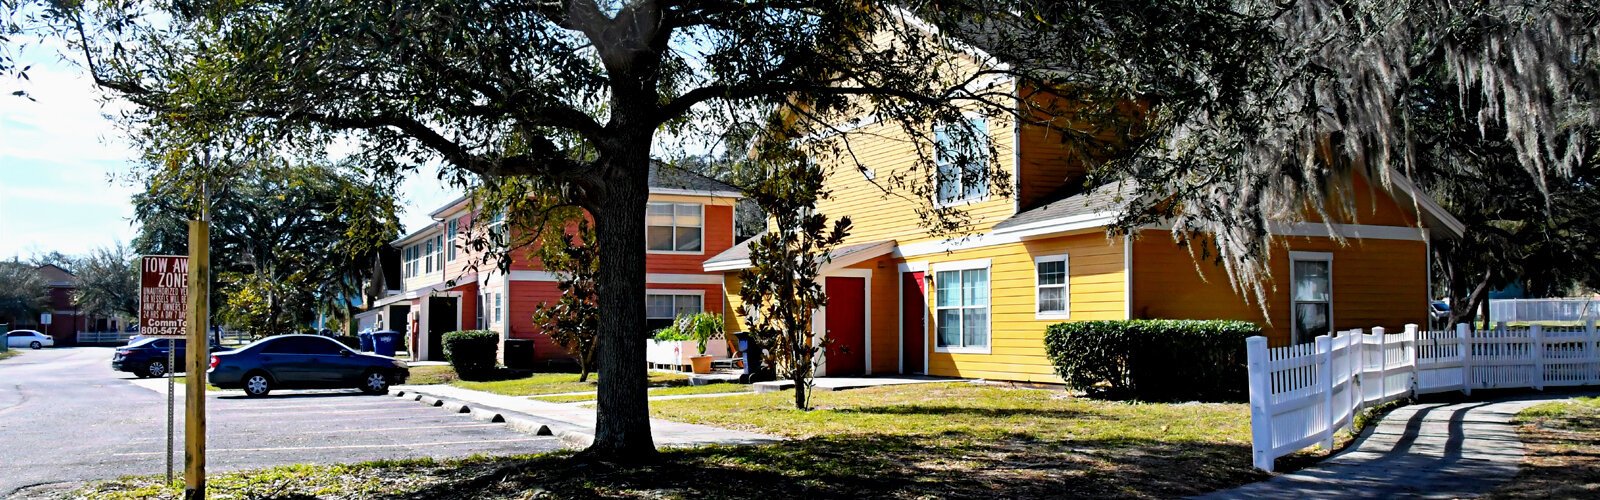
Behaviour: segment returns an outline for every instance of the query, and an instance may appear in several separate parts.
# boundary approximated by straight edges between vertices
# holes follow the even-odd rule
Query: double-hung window
[[[1311,342],[1318,336],[1329,334],[1332,330],[1331,281],[1332,255],[1328,253],[1316,252],[1291,252],[1292,310],[1292,342],[1296,344]]]
[[[703,247],[704,205],[681,203],[649,203],[647,209],[647,250],[653,252],[701,252]]]
[[[986,120],[980,116],[970,116],[961,122],[935,125],[934,132],[936,147],[936,204],[945,205],[982,200],[988,193],[987,169],[989,162],[988,128]]]
[[[693,314],[702,312],[703,295],[699,293],[664,291],[648,291],[646,297],[646,324],[647,330],[652,332],[671,325],[674,319],[680,315]]]
[[[494,303],[494,317],[493,319],[496,324],[500,324],[502,322],[504,301],[503,292],[496,292],[494,295],[495,298]]]
[[[434,253],[432,257],[433,257],[436,266],[433,270],[440,271],[444,270],[445,264],[445,255],[444,248],[445,244],[444,235],[440,234],[435,236],[433,240]]]
[[[486,314],[485,307],[484,293],[480,291],[475,297],[475,328],[484,328],[488,325],[484,322]]]
[[[417,245],[406,246],[404,253],[405,255],[405,276],[408,278],[415,278],[418,274],[418,263],[419,249]]]
[[[1068,255],[1058,255],[1035,257],[1036,285],[1036,319],[1066,319],[1069,315]]]
[[[990,287],[989,264],[987,260],[969,261],[937,264],[933,267],[935,282],[935,296],[936,349],[946,352],[972,352],[987,353],[990,345]]]
[[[434,238],[430,238],[425,242],[424,251],[424,273],[432,273],[434,270],[434,254],[435,256],[434,242]]]
[[[455,218],[447,221],[447,257],[448,261],[454,261],[457,257],[457,245],[459,229],[459,218]]]

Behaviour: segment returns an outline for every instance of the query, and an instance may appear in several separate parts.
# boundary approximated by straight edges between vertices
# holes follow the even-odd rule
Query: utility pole
[[[188,307],[185,440],[185,500],[206,499],[205,487],[206,391],[206,371],[209,367],[209,235],[210,203],[208,187],[203,180],[199,219],[188,221],[189,237]]]

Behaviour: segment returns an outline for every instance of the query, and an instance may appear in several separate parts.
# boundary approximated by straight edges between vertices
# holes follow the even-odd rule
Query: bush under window
[[[1161,401],[1193,400],[1238,401],[1248,397],[1245,339],[1262,333],[1260,327],[1251,322],[1220,320],[1123,320],[1073,322],[1050,325],[1045,336],[1046,351],[1057,371],[1067,385],[1096,397]]]
[[[460,376],[470,377],[489,374],[496,368],[500,338],[497,332],[486,330],[466,330],[446,333],[442,339],[444,354]]]

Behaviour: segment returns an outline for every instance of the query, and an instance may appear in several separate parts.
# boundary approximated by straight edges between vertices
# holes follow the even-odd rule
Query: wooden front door
[[[925,321],[926,313],[924,271],[902,273],[901,308],[901,336],[903,373],[925,373],[925,342],[926,336]]]
[[[826,344],[824,362],[826,376],[841,376],[862,375],[865,370],[865,278],[827,277],[825,281],[825,292],[828,298],[824,320]]]

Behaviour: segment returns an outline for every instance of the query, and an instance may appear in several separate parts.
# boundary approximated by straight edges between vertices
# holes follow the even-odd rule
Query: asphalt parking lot
[[[136,379],[130,374],[110,371],[111,348],[67,348],[32,351],[0,363],[0,498],[34,485],[114,478],[131,474],[162,474],[165,466],[166,412],[165,381]],[[353,391],[277,391],[263,399],[247,398],[239,391],[208,392],[208,471],[223,471],[302,463],[341,463],[388,459],[534,453],[561,448],[556,438],[518,433],[499,423],[492,423],[402,398],[366,395]],[[180,472],[182,464],[182,392],[179,384],[176,459]]]

